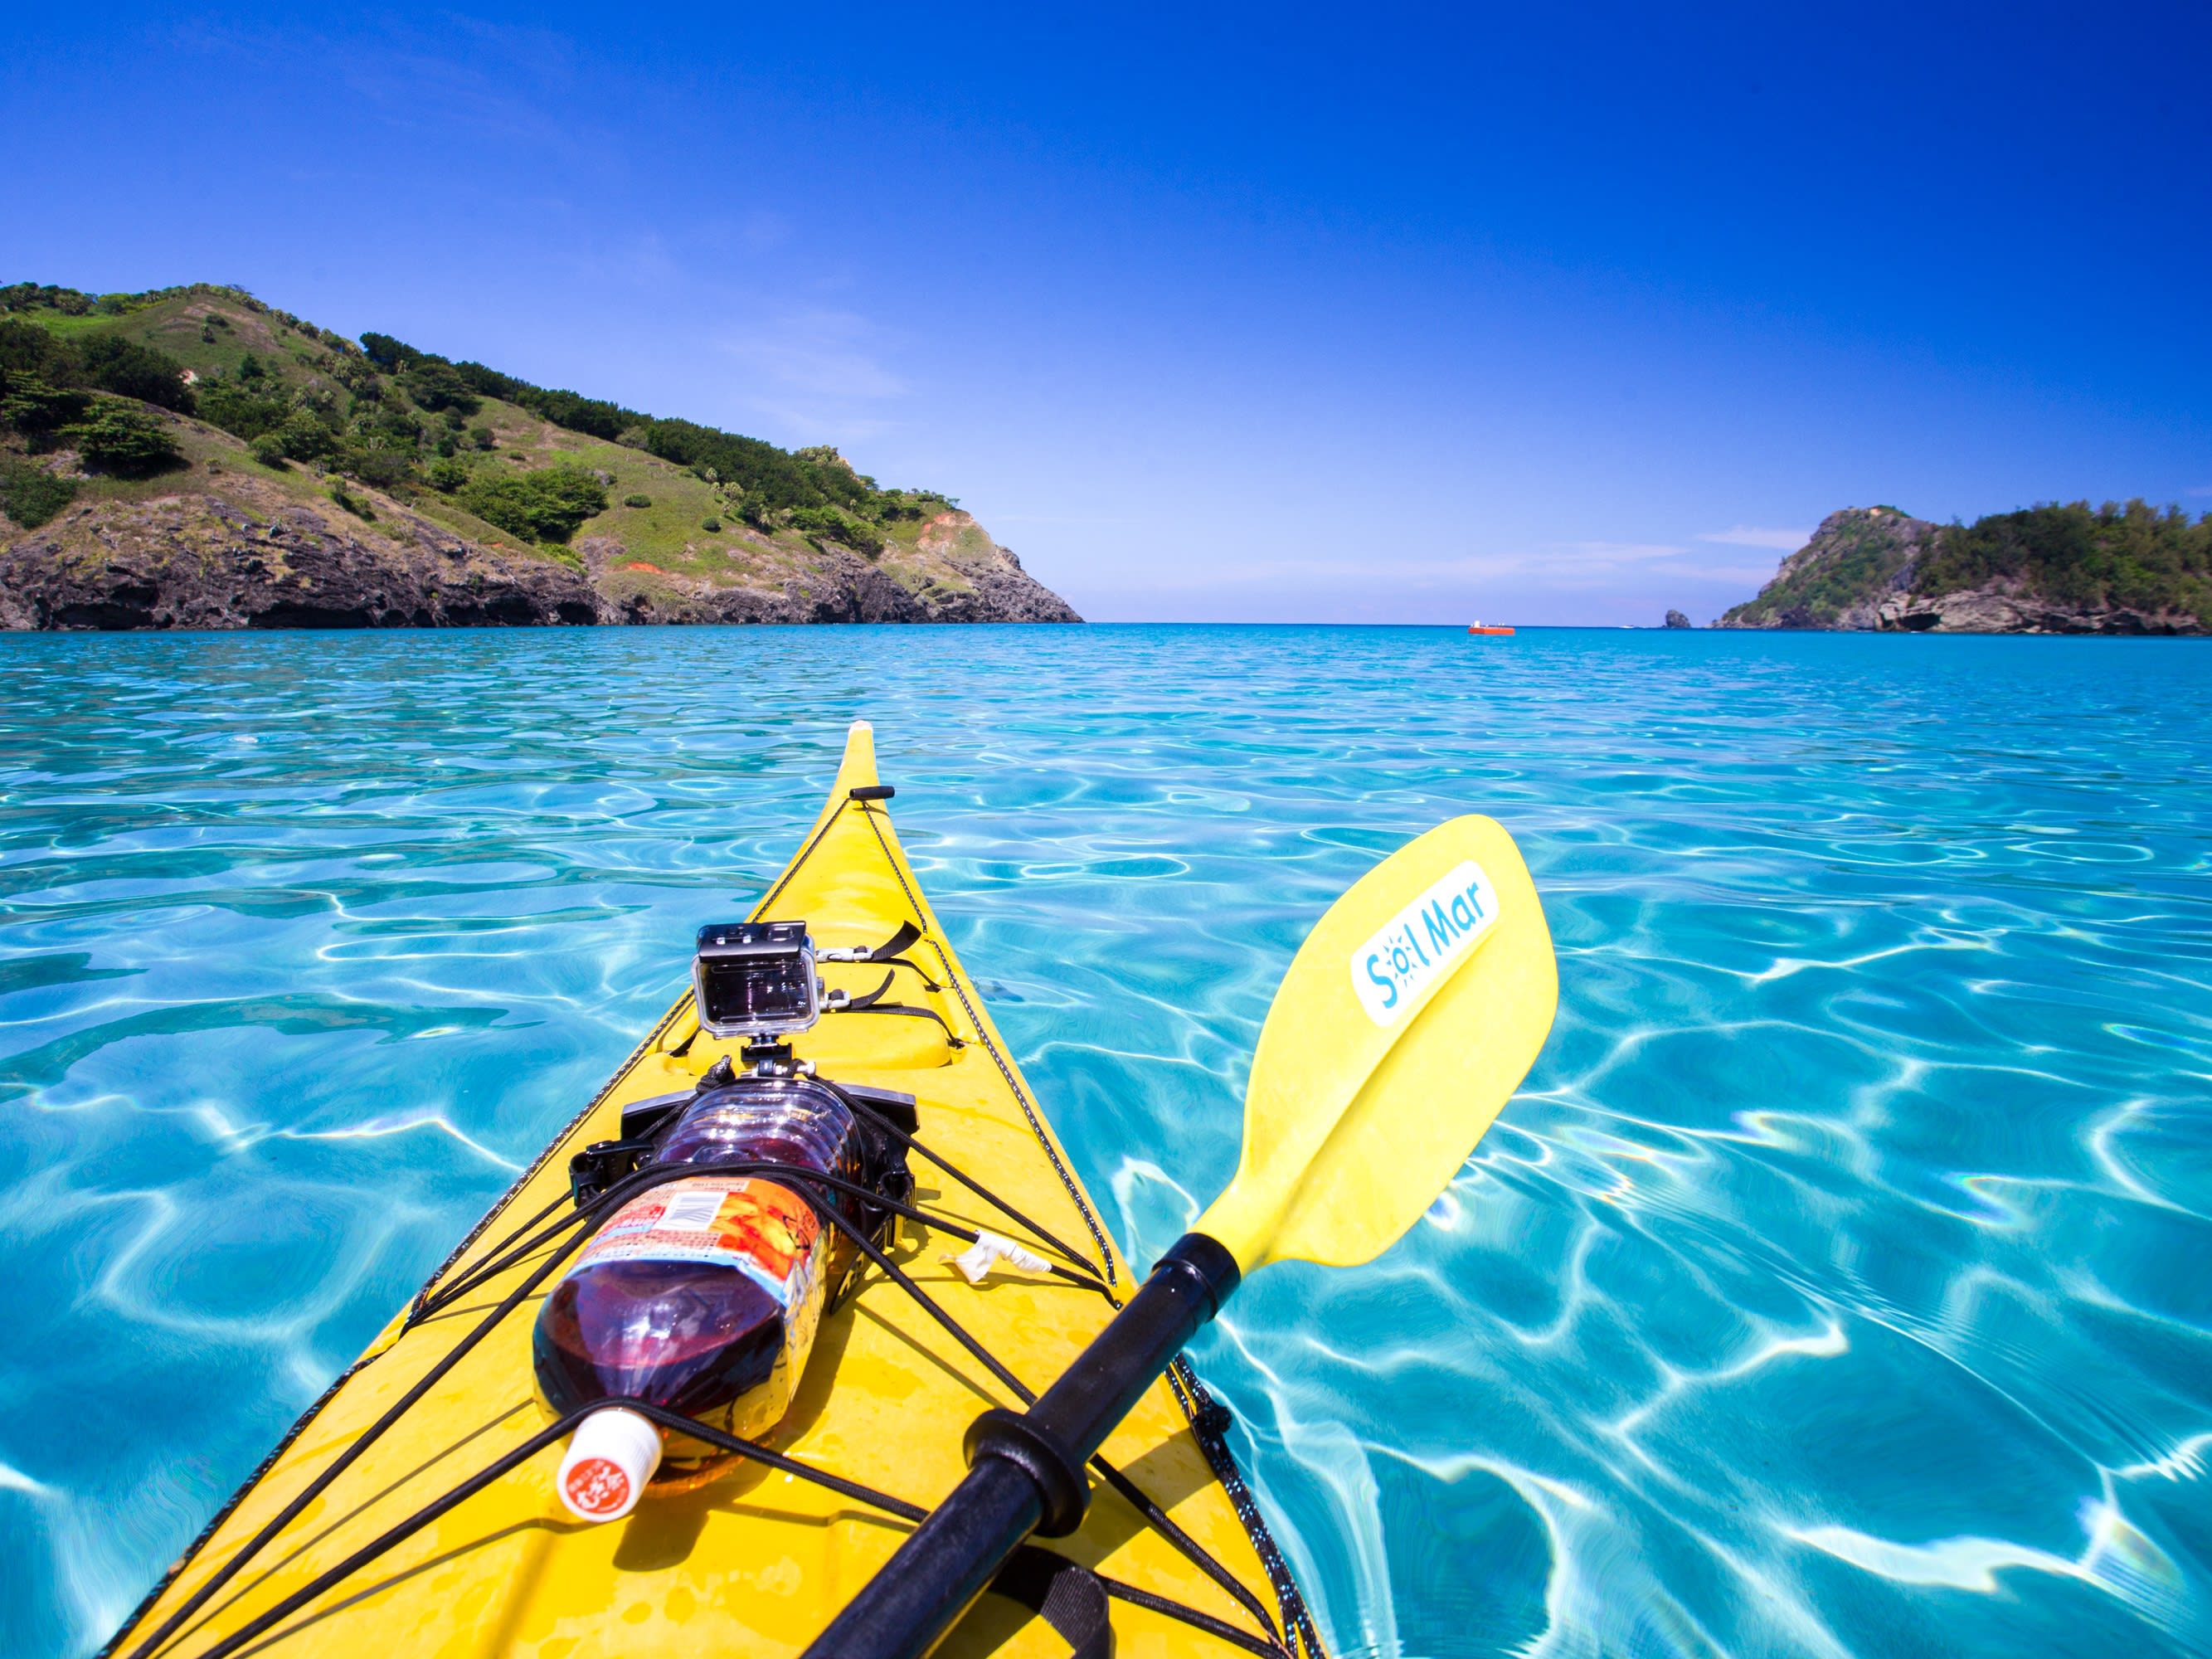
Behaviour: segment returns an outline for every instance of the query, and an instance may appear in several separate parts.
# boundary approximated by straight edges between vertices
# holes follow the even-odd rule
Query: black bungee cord
[[[758,1172],[830,1187],[973,1243],[978,1234],[966,1226],[805,1167],[759,1163],[741,1165],[659,1165],[623,1178],[523,1243],[517,1243],[574,1197],[558,1196],[487,1249],[477,1267],[434,1293],[428,1285],[410,1306],[402,1334],[551,1243],[553,1251],[387,1410],[130,1653],[127,1659],[148,1659],[564,1261],[615,1207],[654,1186],[690,1175]],[[618,1405],[718,1449],[801,1478],[915,1523],[926,1510],[647,1401],[605,1400],[562,1418],[403,1521],[197,1657],[223,1659],[571,1431],[590,1411]],[[1206,1613],[1091,1571],[1035,1543],[1023,1546],[1001,1577],[1034,1571],[1086,1572],[1109,1596],[1176,1620],[1266,1659],[1295,1659],[1258,1598],[1103,1455],[1091,1465],[1155,1529],[1230,1595],[1266,1633],[1257,1638]],[[1121,1307],[1110,1246],[1004,1056],[991,1040],[948,961],[942,969],[1103,1258],[1103,1269],[830,1079],[815,1078],[853,1109],[929,1161],[1080,1271],[1047,1263],[1053,1274],[1101,1294],[1112,1308]],[[1170,1366],[1170,1385],[1217,1478],[1221,1480],[1282,1605],[1285,1630],[1310,1659],[1322,1652],[1294,1580],[1251,1499],[1223,1435],[1228,1415],[1180,1355]],[[1003,1384],[1027,1404],[1035,1395],[876,1247],[843,1212],[811,1190],[799,1194],[849,1238]],[[768,906],[825,838],[840,815],[830,814],[755,912]],[[866,799],[852,794],[909,901],[921,908]],[[917,927],[915,933],[943,958],[945,950]],[[932,986],[929,975],[913,962],[900,961]],[[451,1267],[474,1238],[456,1249]]]
[[[620,1206],[655,1187],[690,1176],[761,1176],[830,1188],[974,1242],[974,1232],[809,1166],[764,1160],[653,1165],[625,1176],[554,1224],[530,1249],[541,1248],[563,1230],[574,1229],[412,1387],[131,1651],[128,1659],[151,1659],[184,1626],[487,1335],[509,1316]],[[564,1415],[204,1650],[195,1659],[223,1659],[565,1436],[594,1410],[619,1406],[732,1455],[748,1458],[915,1523],[926,1516],[925,1510],[650,1402],[609,1398]],[[1112,1488],[1257,1620],[1266,1636],[1255,1637],[1193,1608],[1094,1573],[1107,1595],[1181,1620],[1255,1654],[1289,1659],[1289,1653],[1256,1598],[1120,1470],[1100,1456],[1091,1461]],[[817,1192],[801,1189],[800,1195],[1025,1405],[1036,1395],[880,1249],[859,1222]],[[1048,1263],[1057,1275],[1115,1300],[1098,1279]],[[1024,1549],[1062,1571],[1067,1559],[1033,1544]],[[432,1316],[443,1303],[410,1315],[407,1328]],[[541,1211],[515,1231],[527,1231],[550,1212]]]

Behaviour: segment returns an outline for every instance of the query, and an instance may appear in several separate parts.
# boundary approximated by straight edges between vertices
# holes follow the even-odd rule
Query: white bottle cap
[[[640,1414],[611,1406],[592,1413],[575,1430],[558,1471],[556,1487],[563,1505],[582,1520],[601,1522],[621,1518],[634,1507],[662,1457],[663,1441],[657,1425]]]

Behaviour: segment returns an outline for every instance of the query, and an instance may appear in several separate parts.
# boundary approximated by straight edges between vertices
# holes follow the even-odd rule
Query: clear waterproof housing
[[[821,1011],[812,942],[803,921],[710,924],[699,931],[695,961],[695,991],[702,1029],[716,1036],[774,1035],[805,1030],[817,1023]]]

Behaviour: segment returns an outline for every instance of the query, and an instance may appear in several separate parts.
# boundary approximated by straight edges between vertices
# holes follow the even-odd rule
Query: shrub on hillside
[[[82,341],[64,340],[33,324],[10,318],[0,319],[0,396],[7,395],[15,379],[28,379],[57,391],[102,390],[189,414],[194,410],[192,390],[182,380],[182,365],[166,354],[116,337],[99,336]]]
[[[641,493],[633,493],[624,497],[623,504],[627,507],[635,508],[645,508],[652,506],[652,498],[647,495]]]
[[[36,529],[51,520],[73,501],[79,487],[76,480],[58,477],[15,457],[0,454],[0,510],[23,529]]]
[[[283,453],[289,459],[309,461],[325,459],[333,453],[337,447],[336,435],[328,426],[304,409],[288,416],[274,434],[282,445]]]
[[[478,472],[458,492],[460,501],[481,519],[528,541],[564,544],[586,520],[607,509],[605,491],[590,471],[568,464],[517,474]]]
[[[58,349],[58,341],[45,328],[10,317],[0,318],[0,373],[19,372],[47,377],[49,362]]]
[[[115,336],[98,336],[84,342],[81,349],[87,381],[99,388],[184,413],[193,413],[195,402],[191,388],[184,382],[182,364],[167,354]]]
[[[60,437],[76,447],[88,466],[126,476],[143,476],[177,464],[182,459],[171,432],[164,422],[117,399],[98,399],[88,421],[61,429]]]
[[[347,491],[343,483],[333,483],[329,492],[331,500],[346,511],[365,520],[374,521],[377,516],[373,508],[368,502]]]
[[[410,365],[401,377],[401,384],[418,406],[431,411],[452,410],[465,416],[477,412],[481,402],[449,363],[424,358]]]
[[[451,494],[463,488],[472,476],[471,468],[458,459],[441,458],[431,463],[426,472],[426,480],[431,487],[443,493]]]
[[[404,448],[382,447],[349,443],[341,446],[336,460],[344,471],[361,482],[388,490],[406,482],[413,474],[416,455],[411,445]]]
[[[422,435],[422,423],[401,406],[386,403],[356,409],[349,428],[364,447],[415,450]]]
[[[852,514],[829,505],[796,508],[788,514],[789,525],[818,541],[835,542],[872,557],[882,551],[885,544],[880,531]]]
[[[51,447],[61,429],[83,419],[94,401],[88,394],[74,389],[55,386],[35,376],[14,371],[0,371],[0,424],[21,434],[35,448]]]
[[[20,282],[0,288],[0,312],[48,307],[70,315],[82,315],[92,309],[92,298],[73,289]]]
[[[286,453],[283,440],[274,431],[266,431],[252,439],[249,447],[257,460],[267,466],[281,469],[286,465]]]
[[[384,384],[374,367],[358,356],[348,356],[338,359],[332,366],[332,376],[358,399],[377,401],[382,398]]]
[[[391,336],[374,332],[366,332],[358,337],[363,352],[371,363],[388,372],[398,370],[423,355]]]
[[[249,442],[282,426],[291,414],[291,401],[279,389],[269,386],[265,381],[246,383],[227,380],[210,380],[203,386],[198,401],[198,417]]]
[[[2048,505],[1983,518],[1971,526],[1954,525],[1945,530],[1935,555],[1922,564],[1914,585],[1923,592],[1942,593],[2009,579],[2049,598],[2079,605],[2117,605],[2148,611],[2179,610],[2203,617],[2212,611],[2212,514],[2196,520],[2176,507],[2161,512],[2141,500],[2091,508],[2087,501]]]

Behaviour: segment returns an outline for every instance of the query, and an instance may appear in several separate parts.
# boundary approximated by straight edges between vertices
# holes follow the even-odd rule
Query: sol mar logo
[[[1354,990],[1366,1012],[1377,1026],[1387,1028],[1403,1018],[1495,924],[1498,907],[1494,890],[1480,866],[1465,860],[1415,898],[1351,955],[1349,969]]]

